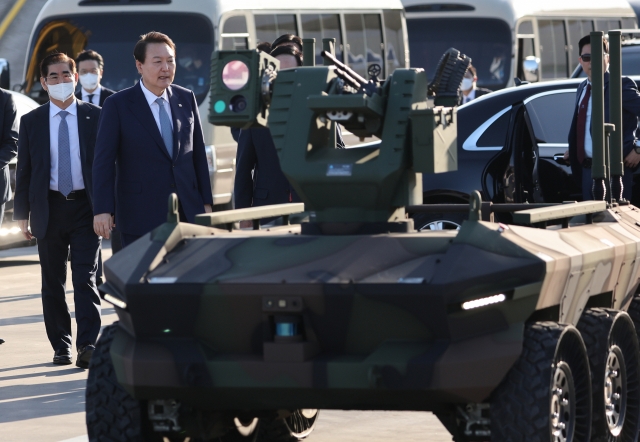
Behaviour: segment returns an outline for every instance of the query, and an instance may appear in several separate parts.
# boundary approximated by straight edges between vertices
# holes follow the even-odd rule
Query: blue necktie
[[[70,144],[69,137],[69,130],[68,125],[65,119],[69,112],[65,111],[62,111],[57,114],[61,117],[58,133],[58,189],[62,194],[66,196],[73,191],[73,186],[71,166]]]
[[[155,101],[159,106],[159,115],[161,130],[161,135],[165,145],[170,157],[173,158],[173,133],[171,123],[169,116],[164,107],[165,100],[163,98],[159,98]]]

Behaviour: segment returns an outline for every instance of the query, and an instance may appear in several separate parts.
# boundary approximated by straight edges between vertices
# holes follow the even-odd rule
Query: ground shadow
[[[33,265],[39,264],[39,260],[9,260],[5,261],[0,261],[0,268],[4,268],[20,266]]]

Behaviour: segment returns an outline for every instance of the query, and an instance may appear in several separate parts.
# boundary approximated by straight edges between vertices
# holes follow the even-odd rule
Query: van
[[[336,38],[336,56],[363,76],[367,76],[368,66],[380,64],[383,78],[398,68],[410,66],[404,12],[400,0],[327,0],[320,2],[269,0],[237,0],[233,2],[222,0],[48,0],[38,16],[30,36],[21,91],[42,104],[48,99],[39,82],[39,63],[44,56],[56,50],[74,57],[83,49],[93,49],[103,56],[105,63],[103,86],[117,91],[135,85],[139,78],[133,59],[133,48],[140,35],[153,30],[168,34],[177,45],[175,83],[194,91],[202,120],[206,122],[209,105],[210,59],[212,51],[255,48],[259,42],[270,42],[286,32],[316,39],[316,62],[321,63],[322,38]],[[215,205],[219,208],[231,208],[237,145],[227,128],[204,124],[203,129]]]
[[[524,81],[534,82],[569,78],[577,63],[579,39],[593,31],[637,28],[637,19],[634,11],[626,0],[609,0],[605,2],[592,2],[576,0],[463,0],[450,3],[442,0],[402,0],[405,7],[412,66],[424,68],[431,79],[441,54],[448,48],[454,47],[470,57],[477,71],[479,87],[497,90],[514,85],[514,76]]]

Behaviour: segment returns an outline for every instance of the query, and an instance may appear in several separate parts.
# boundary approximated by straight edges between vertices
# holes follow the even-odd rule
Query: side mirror
[[[537,82],[539,79],[539,71],[540,59],[534,56],[527,56],[523,62],[523,69],[525,80],[531,82]]]
[[[6,89],[10,89],[10,72],[9,63],[7,59],[0,58],[0,88]]]

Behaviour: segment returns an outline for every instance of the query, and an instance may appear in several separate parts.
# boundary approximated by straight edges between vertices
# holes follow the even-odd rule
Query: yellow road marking
[[[18,0],[10,10],[6,17],[0,23],[0,39],[2,38],[7,29],[10,25],[21,9],[26,2],[26,0]]]

